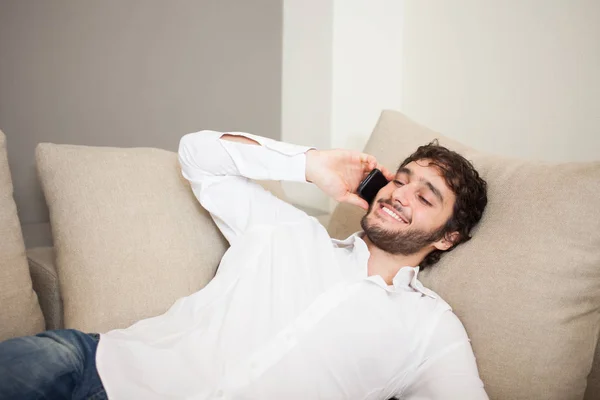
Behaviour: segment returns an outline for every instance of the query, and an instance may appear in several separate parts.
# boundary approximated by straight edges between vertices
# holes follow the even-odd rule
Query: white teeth
[[[383,207],[383,210],[389,215],[393,217],[397,220],[401,222],[404,222],[398,215],[386,207]]]

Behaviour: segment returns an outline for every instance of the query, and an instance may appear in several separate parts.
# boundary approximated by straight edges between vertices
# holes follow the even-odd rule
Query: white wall
[[[553,161],[573,161],[600,160],[600,2],[591,0],[514,0],[492,1],[464,0],[406,0],[404,13],[403,60],[403,112],[421,123],[479,149],[506,155]]]
[[[329,129],[331,122],[332,31],[333,11],[333,2],[329,0],[283,0],[282,102],[282,139],[289,142],[323,148],[328,148],[331,144]]]
[[[402,79],[402,12],[404,0],[336,0],[334,4],[333,21],[332,72],[332,97],[331,142],[333,148],[342,148],[362,150],[369,137],[382,109],[401,109]]]
[[[284,0],[283,5],[282,97],[281,137],[283,141],[322,148],[331,148],[331,136],[330,132],[331,120],[332,31],[333,11],[333,2],[329,0]],[[283,186],[286,193],[295,203],[324,210],[328,208],[329,200],[314,185],[284,182]]]

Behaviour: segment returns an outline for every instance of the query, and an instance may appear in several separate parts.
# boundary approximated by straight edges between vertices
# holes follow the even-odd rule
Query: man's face
[[[396,174],[395,179],[380,190],[365,216],[361,219],[361,225],[367,236],[376,246],[389,253],[408,255],[415,254],[427,248],[434,249],[446,250],[452,245],[443,239],[441,231],[452,214],[456,196],[446,184],[438,169],[433,166],[429,166],[429,160],[420,160],[408,164]]]

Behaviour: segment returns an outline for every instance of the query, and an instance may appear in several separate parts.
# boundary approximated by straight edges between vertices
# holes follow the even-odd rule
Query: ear
[[[433,246],[438,250],[445,251],[452,247],[459,236],[459,233],[457,231],[445,234],[443,238],[433,243]]]

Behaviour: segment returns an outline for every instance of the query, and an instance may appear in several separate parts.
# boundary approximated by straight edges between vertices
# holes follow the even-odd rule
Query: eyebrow
[[[430,181],[423,179],[425,178],[421,178],[418,180],[425,183],[425,184],[433,193],[439,200],[439,201],[443,203],[444,199],[442,194]],[[397,174],[402,174],[400,173],[406,174],[410,178],[414,175],[412,170],[406,167],[402,167],[398,169]]]

